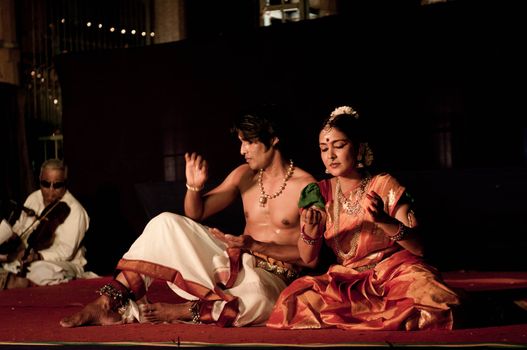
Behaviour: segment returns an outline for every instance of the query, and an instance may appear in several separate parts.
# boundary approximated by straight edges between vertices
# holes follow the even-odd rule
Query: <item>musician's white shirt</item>
[[[89,225],[89,217],[86,211],[70,192],[66,191],[61,201],[66,203],[70,208],[70,212],[65,221],[56,228],[53,244],[49,248],[39,251],[43,259],[32,263],[29,268],[28,278],[38,284],[54,284],[62,282],[69,279],[82,277],[86,263],[85,254],[85,249],[81,244]],[[25,244],[27,244],[27,240],[31,233],[36,229],[38,222],[36,217],[28,216],[26,212],[22,211],[21,216],[13,226],[13,232],[17,233],[22,239]],[[39,216],[45,208],[41,191],[37,190],[28,196],[23,206],[33,210]],[[17,264],[9,263],[11,264],[3,264],[3,268],[10,271],[15,272]]]

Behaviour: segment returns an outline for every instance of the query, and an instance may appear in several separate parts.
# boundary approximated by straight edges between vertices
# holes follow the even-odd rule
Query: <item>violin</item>
[[[65,202],[55,201],[47,206],[38,217],[39,224],[35,230],[31,234],[27,240],[28,245],[26,249],[26,252],[31,249],[37,251],[49,248],[53,243],[55,236],[55,232],[58,226],[64,223],[70,212],[70,207]]]
[[[7,242],[2,245],[3,250],[9,250],[9,252],[6,251],[8,257],[7,262],[20,259],[21,265],[19,275],[24,276],[27,272],[28,265],[34,260],[32,257],[41,250],[49,248],[54,242],[56,229],[66,220],[71,210],[69,206],[65,202],[55,201],[44,208],[40,215],[33,214],[28,216],[35,216],[36,220],[32,226],[36,224],[37,226],[31,233],[27,239],[27,247],[24,248],[22,241],[18,235],[14,233],[12,238]]]

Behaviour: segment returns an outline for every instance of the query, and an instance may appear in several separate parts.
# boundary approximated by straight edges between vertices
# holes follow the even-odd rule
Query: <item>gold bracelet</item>
[[[398,227],[398,231],[392,236],[388,236],[389,239],[393,241],[399,241],[405,236],[406,232],[406,227],[403,223],[399,222]]]
[[[186,188],[191,191],[194,192],[201,192],[199,191],[203,190],[204,186],[198,187],[190,186],[187,182],[186,184]]]

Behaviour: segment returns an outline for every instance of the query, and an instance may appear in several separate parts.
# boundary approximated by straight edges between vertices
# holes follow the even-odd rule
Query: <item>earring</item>
[[[325,173],[328,174],[330,173],[328,169],[325,169]]]
[[[364,166],[363,162],[362,162],[364,150],[364,145],[362,142],[359,147],[358,153],[356,158],[357,162],[357,168],[363,168]]]

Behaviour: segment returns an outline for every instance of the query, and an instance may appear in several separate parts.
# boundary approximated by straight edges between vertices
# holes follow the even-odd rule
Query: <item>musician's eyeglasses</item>
[[[40,180],[40,186],[45,188],[49,188],[51,187],[54,189],[60,189],[64,187],[65,187],[66,184],[65,181],[55,182],[49,182],[45,180]]]

